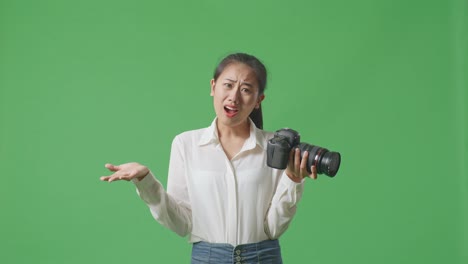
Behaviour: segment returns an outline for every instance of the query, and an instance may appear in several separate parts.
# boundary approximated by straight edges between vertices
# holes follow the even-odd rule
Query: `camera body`
[[[300,135],[296,130],[285,128],[275,131],[274,137],[269,140],[267,146],[267,166],[278,169],[286,169],[289,159],[290,154],[293,148],[299,148],[301,161],[305,150],[309,153],[306,167],[309,173],[311,166],[315,166],[317,170],[317,174],[324,174],[330,177],[334,177],[339,169],[341,158],[340,153],[331,151],[325,148],[308,144],[300,141]]]

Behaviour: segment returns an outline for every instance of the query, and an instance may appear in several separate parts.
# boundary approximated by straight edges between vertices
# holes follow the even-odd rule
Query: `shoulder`
[[[173,144],[190,145],[195,144],[193,143],[197,144],[207,132],[208,128],[199,128],[201,129],[197,129],[186,131],[185,131],[175,136],[173,140]]]
[[[265,142],[266,142],[273,137],[275,133],[273,132],[260,129],[257,128],[255,132],[256,132],[256,136],[258,141]]]
[[[268,131],[262,130],[261,130],[265,138],[269,139],[273,137],[275,133],[275,132]]]

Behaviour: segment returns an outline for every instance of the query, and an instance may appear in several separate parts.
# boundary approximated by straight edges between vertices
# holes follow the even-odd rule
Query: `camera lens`
[[[341,159],[340,153],[337,152],[327,151],[323,154],[320,164],[320,167],[323,172],[327,175],[331,177],[335,176],[339,168]]]
[[[298,146],[301,152],[301,158],[302,158],[304,151],[308,151],[309,155],[307,165],[307,169],[310,174],[310,166],[315,165],[317,170],[317,174],[324,174],[331,177],[335,176],[339,168],[341,159],[339,152],[332,152],[325,148],[322,148],[318,146],[310,145],[306,143],[300,143]]]

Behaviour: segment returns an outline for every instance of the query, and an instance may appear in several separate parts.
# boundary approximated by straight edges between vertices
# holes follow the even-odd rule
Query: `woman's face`
[[[264,95],[259,95],[258,83],[254,72],[252,68],[242,63],[232,63],[225,67],[225,68],[216,81],[212,78],[211,83],[211,92],[210,94],[213,98],[214,108],[219,122],[224,125],[232,127],[240,125],[247,121],[248,117],[254,108],[259,108],[260,102],[264,99]]]

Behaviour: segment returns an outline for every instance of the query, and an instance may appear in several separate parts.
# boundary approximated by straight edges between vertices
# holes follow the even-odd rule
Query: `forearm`
[[[297,203],[300,201],[303,190],[303,182],[297,183],[291,180],[287,175],[283,174],[276,191],[274,195],[265,219],[265,232],[270,239],[274,239],[278,238],[286,231],[296,212]]]
[[[156,180],[150,171],[150,173],[140,180],[133,180],[137,188],[137,192],[141,198],[148,206],[154,218],[164,226],[175,232],[181,236],[185,236],[191,232],[191,211],[189,207],[181,202],[178,201],[166,192],[160,182]]]

